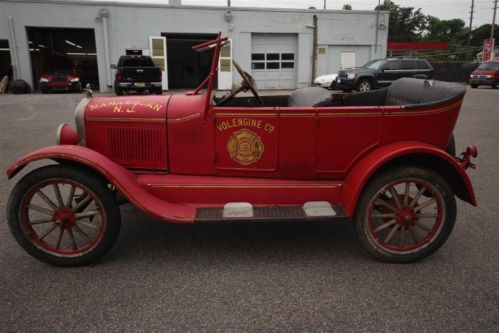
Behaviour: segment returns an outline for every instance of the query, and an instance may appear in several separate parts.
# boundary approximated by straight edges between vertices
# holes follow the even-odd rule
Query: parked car
[[[160,67],[156,66],[150,56],[136,55],[124,55],[120,57],[117,65],[111,65],[111,68],[116,69],[114,88],[116,95],[121,96],[124,92],[135,91],[139,92],[148,91],[151,93],[160,94],[162,93],[162,72]]]
[[[380,59],[371,61],[360,67],[340,71],[336,80],[336,88],[346,91],[350,91],[355,90],[364,92],[388,86],[398,79],[408,77],[422,79],[433,79],[434,70],[427,60],[419,59],[397,59],[389,58],[387,59]]]
[[[337,74],[326,74],[328,75],[323,75],[319,76],[314,80],[314,84],[317,86],[322,87],[328,89],[335,89],[336,87],[336,82]]]
[[[495,61],[490,61],[482,63],[476,70],[472,72],[469,79],[469,83],[472,88],[476,88],[481,85],[488,85],[494,88],[499,88],[499,61]]]
[[[80,74],[77,70],[75,64],[69,57],[60,55],[54,55],[46,61],[43,67],[43,73],[40,77],[39,82],[39,88],[42,93],[46,93],[56,91],[69,91],[81,93],[82,91],[82,85],[80,81]]]
[[[67,266],[89,264],[108,252],[118,236],[121,222],[119,204],[129,202],[148,215],[165,222],[189,224],[210,222],[271,221],[331,221],[348,218],[353,221],[361,244],[373,257],[390,262],[412,262],[428,256],[439,248],[449,237],[456,219],[456,197],[476,206],[475,195],[466,169],[473,166],[470,159],[477,156],[477,149],[471,145],[457,158],[445,152],[459,114],[465,91],[461,84],[405,78],[398,80],[390,87],[371,92],[335,95],[323,88],[311,87],[296,90],[288,96],[260,96],[253,79],[233,60],[233,65],[242,77],[242,84],[221,97],[215,97],[214,93],[220,50],[229,40],[218,35],[217,39],[195,46],[196,51],[213,50],[213,59],[209,75],[195,91],[182,95],[107,97],[85,97],[76,108],[76,129],[64,123],[57,130],[57,145],[36,150],[15,161],[7,170],[9,180],[29,163],[48,159],[56,162],[33,170],[20,179],[11,192],[7,206],[8,223],[17,242],[31,255],[50,264]],[[254,96],[237,97],[238,92],[250,90]]]

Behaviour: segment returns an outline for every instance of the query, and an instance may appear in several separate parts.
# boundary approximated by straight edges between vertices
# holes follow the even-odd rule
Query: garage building
[[[314,76],[337,72],[342,68],[359,66],[372,59],[384,57],[387,51],[387,35],[388,13],[370,11],[298,9],[283,9],[201,6],[182,5],[181,0],[171,0],[169,4],[156,4],[86,1],[37,0],[34,1],[0,0],[0,47],[1,70],[8,69],[7,60],[12,63],[14,78],[24,79],[36,89],[45,62],[53,55],[64,55],[72,60],[82,75],[82,83],[89,83],[103,91],[112,91],[114,75],[111,65],[116,63],[120,55],[138,53],[152,56],[155,63],[163,68],[163,89],[189,89],[198,85],[208,72],[211,59],[211,54],[192,52],[191,47],[196,44],[213,38],[219,32],[229,37],[232,43],[222,51],[219,67],[218,89],[229,89],[240,80],[230,61],[234,58],[254,77],[260,89],[291,89],[309,86]]]

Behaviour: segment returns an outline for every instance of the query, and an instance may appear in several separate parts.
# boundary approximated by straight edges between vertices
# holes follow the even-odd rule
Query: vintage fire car
[[[444,151],[451,138],[465,92],[463,85],[404,78],[387,88],[372,92],[338,96],[318,87],[298,89],[289,96],[259,96],[253,79],[237,63],[232,62],[243,79],[242,86],[221,97],[214,97],[213,91],[220,51],[228,41],[219,35],[217,39],[193,47],[197,51],[209,51],[214,54],[210,74],[196,90],[184,95],[108,97],[84,98],[76,108],[76,130],[65,123],[58,128],[57,145],[36,150],[20,158],[9,167],[7,174],[11,179],[26,165],[36,161],[49,159],[58,163],[35,169],[20,179],[11,193],[7,209],[9,226],[17,242],[31,255],[50,264],[67,266],[90,264],[110,250],[120,231],[120,203],[129,202],[145,213],[159,220],[177,223],[196,223],[220,221],[321,221],[349,218],[354,224],[361,244],[374,257],[384,261],[404,263],[424,258],[438,249],[450,235],[456,219],[456,196],[473,205],[477,204],[472,186],[465,169],[472,167],[471,158],[477,155],[476,147],[470,146],[457,158]],[[235,97],[241,90],[250,90],[255,97]]]

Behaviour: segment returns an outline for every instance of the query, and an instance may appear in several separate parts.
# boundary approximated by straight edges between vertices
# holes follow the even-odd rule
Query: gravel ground
[[[353,229],[348,221],[315,224],[295,223],[192,225],[188,226],[170,225],[148,218],[129,205],[122,207],[123,222],[121,234],[113,250],[98,264],[81,268],[54,268],[32,258],[22,251],[9,232],[6,222],[0,224],[0,331],[75,331],[394,331],[499,332],[499,210],[497,200],[499,196],[499,89],[469,89],[455,133],[458,151],[471,142],[479,147],[477,170],[471,172],[479,204],[478,209],[459,201],[456,227],[448,242],[430,258],[411,265],[393,265],[376,262],[366,255],[357,242]],[[73,122],[73,110],[81,96],[73,94],[0,96],[0,170],[5,170],[15,158],[38,147],[54,144],[56,126],[62,122]],[[0,209],[4,213],[8,195],[15,181],[7,181],[5,173],[0,176]]]

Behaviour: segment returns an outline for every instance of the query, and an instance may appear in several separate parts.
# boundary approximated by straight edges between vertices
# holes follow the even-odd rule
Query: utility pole
[[[324,10],[326,10],[326,0],[324,0]]]
[[[492,43],[491,59],[494,59],[495,55],[495,48],[494,37],[495,23],[496,19],[497,3],[499,1],[495,0],[494,3],[493,16],[491,30],[491,34],[490,36]]]
[[[227,7],[231,7],[231,0],[227,0]]]
[[[470,17],[469,28],[468,42],[468,46],[470,46],[472,37],[472,26],[474,11],[474,0],[472,0],[471,5]]]
[[[493,16],[491,29],[491,33],[490,38],[493,39],[494,37],[495,24],[496,18],[497,3],[498,1],[496,0],[494,1]]]

